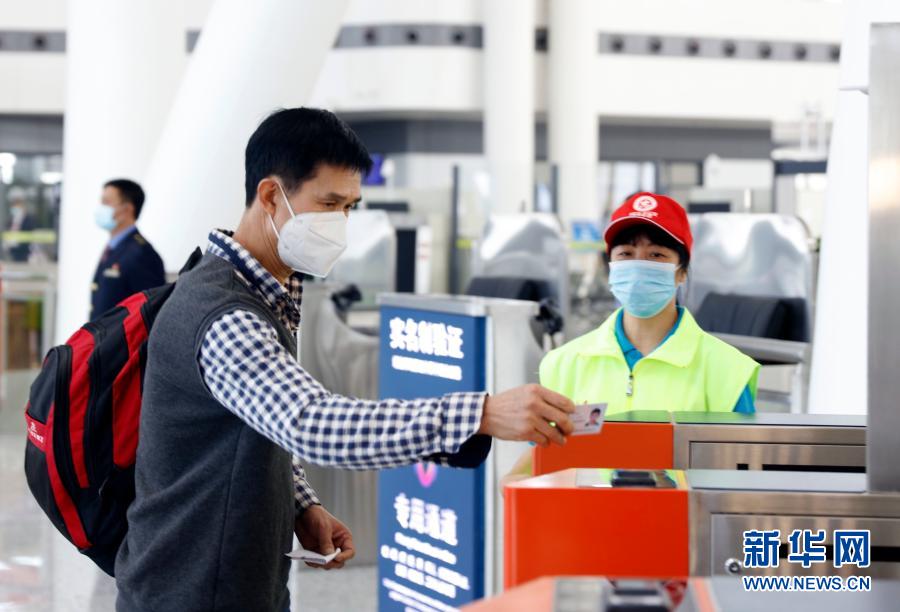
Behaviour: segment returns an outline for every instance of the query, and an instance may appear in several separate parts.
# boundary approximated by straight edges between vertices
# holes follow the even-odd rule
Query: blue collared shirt
[[[615,330],[616,339],[630,370],[633,370],[636,363],[645,356],[633,345],[633,344],[627,337],[624,330],[623,320],[624,310],[621,310],[617,316]],[[753,396],[748,384],[744,389],[733,410],[734,412],[747,413],[755,413],[755,406]],[[678,313],[676,321],[674,325],[661,342],[660,346],[666,342],[677,330],[683,317],[684,308],[679,306],[677,309]]]
[[[136,225],[132,225],[124,230],[119,234],[113,237],[109,240],[108,247],[110,251],[114,250],[127,238],[137,230]]]

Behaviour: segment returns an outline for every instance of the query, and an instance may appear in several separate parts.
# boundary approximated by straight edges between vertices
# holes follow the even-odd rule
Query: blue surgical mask
[[[111,231],[118,225],[114,219],[114,212],[113,207],[101,204],[95,210],[95,222],[100,228],[106,231]]]
[[[638,318],[650,318],[660,313],[673,298],[676,291],[675,272],[676,274],[676,264],[638,260],[624,260],[610,263],[609,285],[612,292],[627,313]]]

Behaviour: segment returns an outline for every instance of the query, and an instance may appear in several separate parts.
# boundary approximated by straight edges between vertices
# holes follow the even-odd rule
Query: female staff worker
[[[759,364],[736,349],[702,330],[686,308],[676,304],[676,288],[686,281],[692,246],[692,237],[686,211],[670,197],[643,192],[631,196],[614,213],[604,235],[610,260],[609,287],[622,306],[597,329],[571,341],[547,354],[540,364],[540,384],[571,398],[576,403],[608,403],[607,415],[631,410],[718,411],[753,412]],[[520,459],[507,478],[512,479],[532,474],[530,451]]]

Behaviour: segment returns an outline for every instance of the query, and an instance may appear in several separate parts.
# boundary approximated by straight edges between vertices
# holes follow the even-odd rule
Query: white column
[[[90,283],[99,257],[108,236],[94,225],[93,212],[99,201],[103,183],[111,178],[126,177],[142,182],[186,61],[185,27],[180,4],[154,0],[70,0],[67,4],[66,100],[64,138],[64,179],[60,228],[59,271],[56,337],[62,341],[86,320],[89,310]],[[147,210],[159,203],[149,190]]]
[[[869,169],[868,131],[869,31],[872,22],[900,22],[900,6],[891,0],[867,0],[845,4],[844,34],[842,39],[840,88],[832,131],[828,163],[828,180],[820,257],[810,382],[809,413],[866,413],[868,397],[868,274],[869,232],[868,191]],[[852,243],[852,253],[847,250]]]
[[[596,0],[550,0],[549,5],[549,30],[548,35],[549,55],[547,88],[548,102],[548,131],[549,161],[557,166],[557,209],[567,232],[571,231],[571,221],[578,219],[598,221],[601,213],[598,198],[596,169],[598,161],[598,128],[595,69],[598,51],[598,40]]]
[[[142,226],[170,271],[179,269],[193,248],[204,244],[211,228],[235,228],[244,210],[244,151],[248,138],[263,119],[274,109],[304,105],[307,101],[326,56],[335,41],[348,0],[219,0],[213,5],[177,95],[149,172],[148,189],[159,205],[148,210]]]
[[[484,42],[483,65],[484,105],[484,148],[491,180],[491,214],[532,211],[533,205],[535,147],[534,141],[535,121],[535,64],[534,57],[536,10],[536,0],[484,0]]]

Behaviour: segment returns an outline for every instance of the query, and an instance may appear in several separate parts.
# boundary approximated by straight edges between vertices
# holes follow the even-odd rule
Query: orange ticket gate
[[[505,587],[509,588],[546,575],[600,575],[614,577],[664,577],[689,575],[689,521],[688,488],[682,472],[669,470],[644,471],[599,469],[570,469],[510,484],[505,490]]]
[[[900,580],[900,565],[896,561],[900,543],[900,493],[868,491],[866,474],[846,472],[704,469],[643,471],[590,468],[568,470],[512,483],[504,491],[505,536],[504,540],[505,584],[507,589],[544,576],[572,576],[601,575],[613,578],[664,578],[674,576],[744,575],[749,576],[854,576],[858,574]],[[797,531],[824,532],[824,557],[808,567],[789,556],[788,535]],[[769,530],[775,540],[775,554],[784,561],[763,565],[747,565],[746,533]],[[835,565],[839,533],[866,533],[867,544],[856,544],[857,561]]]
[[[658,610],[676,610],[680,612],[720,612],[719,608],[708,606],[702,597],[705,593],[695,593],[698,587],[703,588],[702,579],[636,580],[609,579],[601,577],[546,577],[522,585],[490,599],[482,600],[462,608],[463,612],[548,612],[579,611],[604,612],[629,610],[635,612],[650,612]]]
[[[865,469],[866,431],[864,415],[843,415],[707,412],[632,411],[608,416],[600,433],[595,435],[571,436],[563,447],[534,448],[533,453],[534,475],[541,475],[571,468],[595,468],[624,467],[636,469],[715,469],[850,472],[863,473]]]
[[[869,591],[745,591],[742,581],[733,577],[717,576],[712,577],[664,580],[612,580],[601,577],[546,577],[510,590],[494,598],[477,602],[463,608],[463,612],[555,612],[577,610],[589,610],[593,612],[668,610],[679,612],[731,612],[735,610],[814,610],[818,612],[843,612],[847,610],[858,612],[881,612],[887,609],[893,609],[900,598],[900,579],[882,579],[873,581]]]
[[[632,411],[607,418],[600,433],[595,435],[570,436],[565,446],[536,447],[533,451],[534,475],[543,475],[571,468],[622,466],[637,469],[673,469],[674,445],[674,426],[670,412],[662,411]]]

